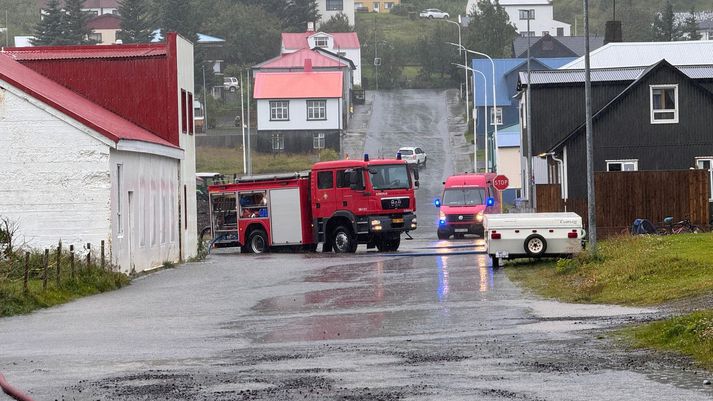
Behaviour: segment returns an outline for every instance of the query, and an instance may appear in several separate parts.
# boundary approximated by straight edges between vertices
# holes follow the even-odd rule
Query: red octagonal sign
[[[509,184],[509,180],[506,176],[502,175],[498,175],[494,178],[493,183],[493,185],[497,190],[502,191],[508,188]]]

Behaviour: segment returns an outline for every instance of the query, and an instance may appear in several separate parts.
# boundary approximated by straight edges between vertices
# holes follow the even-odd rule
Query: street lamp
[[[450,23],[458,25],[458,40],[459,53],[463,53],[464,61],[463,65],[467,67],[467,53],[462,51],[463,47],[461,37],[461,23],[457,22],[446,19],[443,21]],[[469,95],[468,78],[467,69],[464,69],[465,77],[466,110],[466,121],[468,125],[470,123],[469,102]]]
[[[484,109],[484,137],[486,141],[485,153],[486,159],[485,163],[487,169],[488,159],[487,132],[488,117],[487,116],[487,87],[486,89],[487,81],[486,76],[480,71],[474,69],[465,65],[460,64],[456,63],[450,63],[460,68],[463,68],[466,72],[466,81],[467,79],[467,71],[470,71],[474,73],[478,73],[483,78],[484,82],[484,102],[485,100]],[[478,172],[477,161],[477,120],[474,120],[473,129],[474,127],[474,172],[477,173]],[[477,110],[475,102],[475,84],[474,86],[474,93],[473,108]]]
[[[531,130],[531,98],[530,93],[531,74],[530,53],[531,43],[530,22],[533,18],[534,10],[526,9],[519,9],[520,19],[526,18],[527,22],[527,40],[528,44],[527,51],[527,75],[528,83],[526,95],[526,127],[527,145],[526,162],[527,196],[530,203],[530,207],[534,209],[536,202],[535,195],[535,191],[533,191],[534,180],[534,176],[532,172],[532,147],[531,143],[532,139]]]
[[[493,108],[494,128],[494,147],[497,152],[498,146],[498,125],[496,120],[497,116],[496,104],[497,104],[496,88],[495,67],[494,60],[488,55],[484,53],[479,52],[468,49],[461,45],[455,44],[457,43],[447,42],[448,44],[462,48],[466,52],[485,57],[490,61],[492,68],[492,82]],[[497,159],[495,153],[493,156],[493,169],[497,172]],[[486,172],[489,172],[488,167],[486,164]],[[486,138],[486,150],[487,148],[487,136]]]

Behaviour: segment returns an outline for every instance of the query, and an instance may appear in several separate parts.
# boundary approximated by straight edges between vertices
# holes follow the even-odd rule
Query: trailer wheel
[[[268,242],[267,235],[265,231],[261,229],[254,229],[250,234],[246,245],[249,252],[257,254],[264,253],[268,251]]]
[[[545,252],[547,248],[547,243],[545,239],[541,235],[537,234],[533,234],[528,236],[524,242],[524,248],[529,257],[538,257],[542,256]]]
[[[490,256],[492,263],[492,268],[499,268],[500,266],[500,260],[495,254],[491,254],[488,256]]]
[[[331,244],[335,253],[355,253],[358,245],[355,237],[352,233],[350,229],[344,226],[338,226],[333,232]]]

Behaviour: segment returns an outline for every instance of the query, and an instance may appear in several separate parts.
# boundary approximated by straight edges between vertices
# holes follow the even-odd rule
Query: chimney
[[[623,40],[622,29],[622,25],[621,21],[612,20],[614,21],[607,21],[605,27],[605,35],[604,44],[615,42],[622,42]]]
[[[315,26],[314,22],[308,22],[307,25],[307,32],[314,32],[315,28]]]
[[[312,62],[311,58],[306,58],[304,61],[304,72],[312,72]]]

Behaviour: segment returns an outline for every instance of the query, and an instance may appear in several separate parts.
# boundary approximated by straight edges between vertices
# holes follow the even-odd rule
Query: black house
[[[676,67],[662,60],[649,67],[602,69],[592,70],[592,98],[595,171],[678,170],[697,168],[710,170],[713,185],[713,66]],[[581,69],[534,72],[530,82],[532,106],[531,128],[533,155],[549,154],[548,183],[562,183],[563,198],[586,198],[585,106],[584,97],[584,73]],[[522,90],[528,87],[527,76],[520,73],[520,86]]]
[[[530,57],[539,58],[551,58],[580,57],[585,54],[585,36],[557,36],[545,35],[543,36],[535,36],[529,37],[530,49]],[[512,47],[512,58],[527,58],[528,41],[528,37],[524,36],[518,36],[513,40]],[[604,45],[604,38],[599,36],[590,36],[590,51],[596,50]]]

